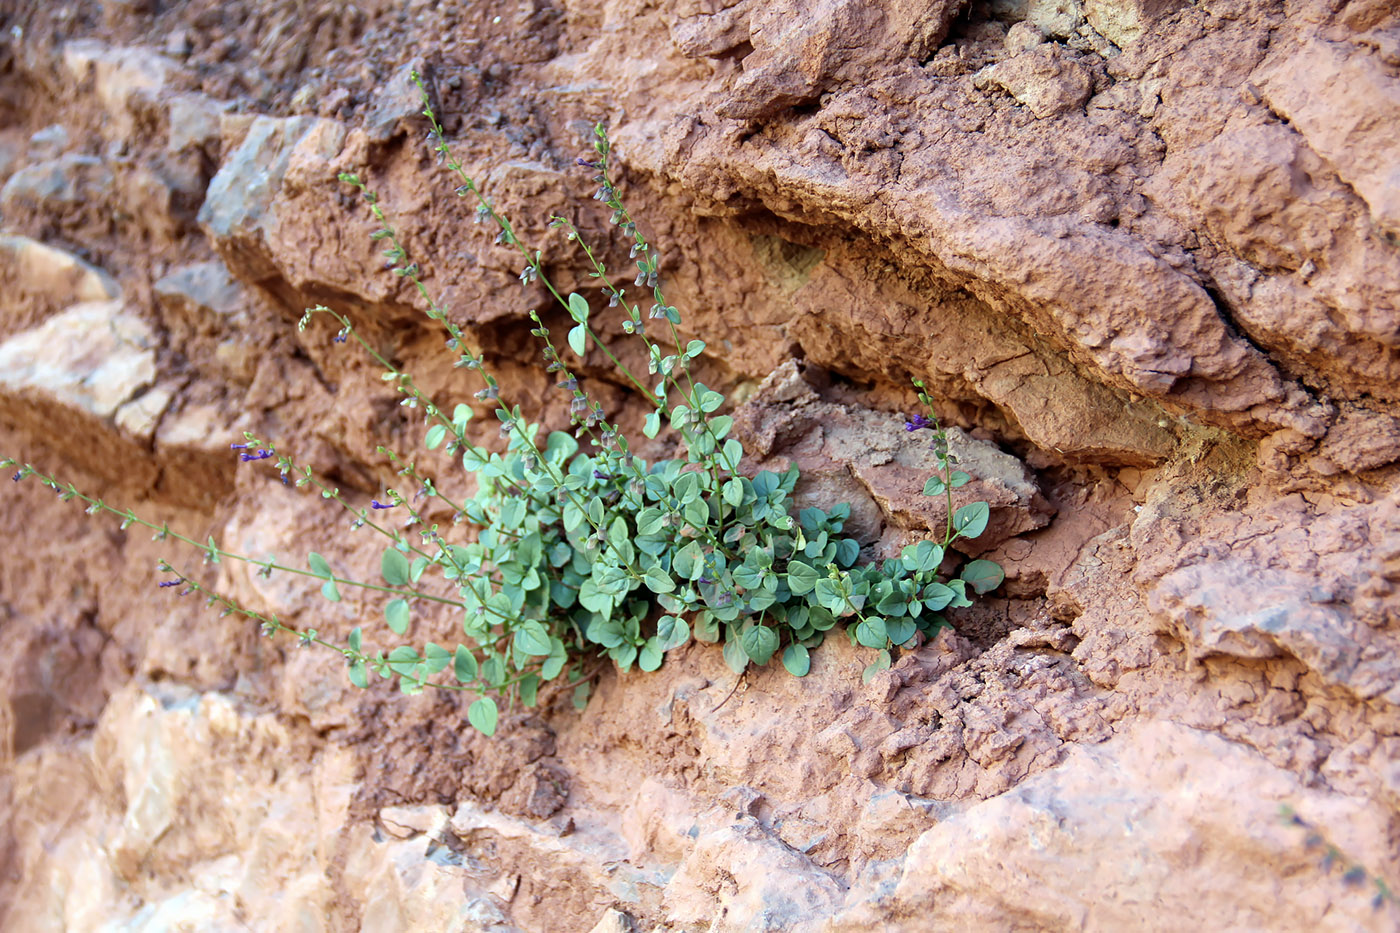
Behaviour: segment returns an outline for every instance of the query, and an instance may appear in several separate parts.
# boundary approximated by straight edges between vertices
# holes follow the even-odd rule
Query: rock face
[[[577,165],[598,122],[608,124],[628,205],[663,257],[660,275],[706,383],[726,391],[753,470],[802,467],[801,504],[852,504],[848,530],[872,559],[940,531],[947,503],[920,493],[934,463],[925,438],[903,429],[921,379],[971,480],[957,495],[991,504],[989,530],[949,560],[986,556],[1007,567],[1005,586],[863,682],[869,652],[834,633],[801,680],[770,668],[736,679],[714,649],[691,643],[654,674],[601,670],[582,713],[561,693],[506,715],[491,741],[467,727],[466,701],[351,688],[336,655],[295,649],[155,585],[157,561],[336,640],[358,625],[379,644],[383,604],[362,591],[328,604],[300,577],[202,556],[83,512],[35,483],[4,484],[0,673],[0,929],[743,931],[747,930],[1396,929],[1400,919],[1400,254],[1400,13],[1387,0],[670,0],[646,11],[612,0],[522,5],[150,2],[23,3],[0,24],[0,451],[191,536],[302,566],[309,549],[363,579],[378,573],[381,548],[344,518],[229,451],[249,430],[365,501],[401,480],[376,447],[412,452],[425,432],[369,359],[302,310],[324,302],[443,405],[475,408],[474,438],[497,443],[489,403],[471,398],[411,284],[384,269],[364,202],[336,176],[353,171],[374,188],[435,300],[489,359],[513,398],[551,429],[569,423],[529,333],[532,307],[556,333],[567,320],[538,285],[521,286],[521,254],[485,231],[426,149],[414,73],[426,80],[454,154],[566,293],[600,288],[550,217],[568,215],[608,270],[631,269],[626,241],[592,203],[592,171]],[[636,436],[645,410],[601,352],[589,350],[579,372],[591,395]],[[593,319],[625,364],[644,372],[646,351],[601,310]],[[456,640],[457,617],[419,612],[413,637]],[[453,495],[471,494],[452,462],[423,454]]]

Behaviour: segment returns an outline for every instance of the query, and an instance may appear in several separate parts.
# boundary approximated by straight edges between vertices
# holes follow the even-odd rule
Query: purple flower
[[[341,330],[333,339],[333,343],[346,343],[348,339],[348,332]]]
[[[936,429],[936,423],[925,416],[921,414],[916,414],[906,420],[905,427],[905,432],[911,432],[922,429]]]
[[[612,475],[594,468],[593,473],[593,478],[600,480],[607,480],[612,478]]]
[[[21,481],[23,477],[22,471],[15,473],[12,477],[12,481],[17,482]]]
[[[595,169],[599,167],[597,162],[586,160],[580,157],[576,159],[576,164],[581,167],[593,168]]]
[[[178,579],[159,583],[159,588],[168,588],[178,586],[186,582],[182,579]]]
[[[371,507],[374,510],[386,510],[395,507],[395,503],[381,503],[377,499],[372,500]]]
[[[240,454],[240,462],[249,462],[263,460],[271,458],[273,454],[272,450],[263,449],[259,449],[253,453],[246,453]]]

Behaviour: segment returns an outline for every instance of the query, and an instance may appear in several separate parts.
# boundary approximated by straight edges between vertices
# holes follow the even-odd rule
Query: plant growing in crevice
[[[775,660],[797,677],[810,671],[811,653],[839,623],[851,641],[875,651],[865,679],[890,665],[896,652],[946,625],[944,614],[1001,585],[1002,569],[987,559],[966,562],[952,578],[943,573],[952,543],[981,535],[991,514],[985,501],[955,506],[953,492],[971,478],[959,469],[922,383],[915,383],[925,412],[910,417],[907,431],[930,430],[938,468],[923,492],[945,499],[947,520],[942,537],[908,546],[898,558],[861,564],[859,543],[843,534],[850,508],[792,510],[799,471],[743,473],[743,452],[721,394],[698,381],[692,363],[707,347],[680,334],[681,315],[662,290],[659,255],[624,205],[612,172],[612,147],[602,126],[596,128],[592,159],[584,160],[637,268],[630,284],[614,275],[568,217],[549,222],[579,252],[598,296],[620,315],[623,332],[642,342],[648,371],[634,373],[598,335],[594,304],[584,293],[559,291],[546,273],[543,249],[530,249],[452,153],[426,92],[422,94],[432,150],[457,182],[456,195],[475,200],[477,219],[496,228],[496,242],[521,253],[521,282],[542,284],[572,322],[561,345],[540,313],[528,312],[543,364],[567,399],[573,432],[542,432],[523,412],[428,287],[372,187],[354,173],[340,176],[365,202],[392,273],[411,282],[458,368],[479,382],[474,398],[493,405],[504,449],[491,450],[469,439],[470,406],[443,407],[359,334],[349,317],[323,305],[308,309],[298,326],[304,331],[321,316],[334,321],[334,342],[353,342],[377,363],[404,406],[426,421],[425,447],[445,452],[477,479],[475,495],[456,502],[406,453],[378,447],[406,484],[361,507],[269,440],[245,434],[238,457],[277,469],[283,481],[313,490],[351,514],[351,525],[384,536],[379,582],[355,580],[312,551],[303,567],[233,554],[211,538],[202,544],[93,497],[26,463],[14,478],[34,477],[68,499],[190,546],[209,563],[243,560],[264,575],[293,572],[319,582],[323,597],[335,603],[346,585],[384,594],[384,627],[399,639],[407,634],[417,606],[443,603],[460,614],[460,636],[374,650],[358,625],[343,644],[222,595],[166,561],[159,568],[176,576],[160,585],[198,593],[222,613],[249,617],[268,635],[284,634],[340,652],[354,684],[367,687],[373,677],[395,680],[408,695],[428,687],[473,693],[468,721],[488,736],[496,730],[500,699],[533,707],[543,684],[562,679],[573,686],[576,705],[586,703],[598,655],[625,669],[657,670],[667,653],[692,640],[721,644],[724,661],[737,673]],[[584,386],[575,367],[591,347],[597,347],[650,409],[643,431],[651,439],[667,427],[679,437],[681,455],[652,463],[641,457]],[[453,516],[451,529],[432,524],[415,503],[435,500]]]

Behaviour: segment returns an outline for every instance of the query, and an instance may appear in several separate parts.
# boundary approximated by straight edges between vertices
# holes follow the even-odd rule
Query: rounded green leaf
[[[334,580],[326,580],[322,587],[321,592],[324,598],[332,602],[339,602],[341,598]]]
[[[497,726],[499,713],[495,701],[489,697],[482,697],[472,703],[468,710],[468,718],[471,725],[483,734],[489,737],[494,735]]]
[[[392,547],[385,550],[381,560],[381,573],[386,582],[393,586],[400,586],[409,583],[411,567],[407,557],[397,549]]]
[[[759,624],[749,628],[741,634],[739,641],[746,655],[757,664],[761,666],[767,663],[777,649],[779,640],[777,635],[772,628]]]
[[[787,573],[787,580],[790,591],[795,595],[804,595],[810,592],[821,578],[821,574],[813,566],[797,561],[789,562]]]
[[[385,606],[384,613],[386,621],[390,629],[397,635],[403,635],[407,630],[410,619],[410,611],[407,601],[403,599],[396,599],[391,601]]]
[[[968,538],[975,538],[981,535],[987,526],[990,513],[989,505],[985,502],[975,502],[957,509],[954,515],[953,524],[954,529],[961,535]]]
[[[856,636],[859,643],[867,647],[883,649],[888,641],[888,637],[885,623],[883,619],[873,618],[860,623],[856,627]]]
[[[731,670],[737,674],[742,674],[748,666],[750,659],[737,638],[726,642],[722,654],[724,660]]]
[[[360,660],[356,660],[350,665],[349,674],[349,678],[353,685],[362,689],[368,687],[367,667],[364,661]]]
[[[317,575],[323,577],[329,577],[333,576],[332,570],[323,556],[315,552],[311,552],[308,557],[308,563],[311,570]]]
[[[810,655],[807,648],[800,644],[792,644],[785,649],[782,656],[782,664],[788,672],[797,677],[804,677],[810,670]]]
[[[425,441],[426,445],[430,450],[435,449],[439,446],[446,437],[447,429],[443,424],[435,424],[428,430]]]
[[[475,680],[478,673],[478,663],[474,655],[463,645],[459,644],[453,656],[453,672],[456,679],[460,682],[465,683]]]
[[[1005,580],[1005,573],[999,564],[989,560],[980,559],[972,561],[963,568],[960,578],[973,588],[978,594],[985,594],[997,588]]]
[[[690,638],[690,629],[685,620],[671,615],[665,615],[659,620],[657,628],[657,639],[661,650],[668,651],[683,645]]]
[[[567,300],[568,308],[570,315],[577,323],[582,324],[586,323],[589,316],[590,310],[588,301],[581,295],[575,292],[570,294]]]
[[[401,676],[413,676],[414,669],[420,660],[416,650],[408,646],[398,646],[391,651],[387,659],[390,670]]]
[[[662,664],[664,656],[663,649],[659,646],[658,638],[654,637],[647,640],[641,649],[638,656],[638,667],[645,672],[652,672],[658,669]]]
[[[579,324],[569,330],[568,337],[568,344],[575,354],[582,358],[585,355],[586,347],[586,328],[584,324]]]
[[[516,649],[527,655],[534,656],[548,656],[552,649],[551,640],[544,626],[538,620],[526,620],[515,632],[514,639]]]

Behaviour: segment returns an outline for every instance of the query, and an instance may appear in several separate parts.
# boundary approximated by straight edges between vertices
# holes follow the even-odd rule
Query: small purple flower
[[[22,471],[20,471],[15,473],[12,477],[12,481],[17,482],[21,481],[23,477]]]
[[[374,510],[386,510],[395,507],[395,503],[382,503],[375,498],[371,503],[371,508]]]
[[[607,480],[612,478],[612,475],[597,469],[593,469],[593,478],[600,480]]]
[[[240,454],[240,462],[250,462],[268,459],[273,456],[273,451],[259,448],[255,453],[246,453]]]
[[[158,584],[160,588],[169,588],[181,585],[185,582],[183,579],[177,579],[175,580],[162,582]]]
[[[916,414],[906,420],[905,427],[905,432],[911,432],[923,429],[936,429],[936,424],[928,418],[922,414]]]
[[[342,330],[333,339],[334,343],[342,344],[347,342],[348,338],[348,331]]]
[[[576,164],[581,167],[591,168],[595,169],[599,167],[597,162],[587,160],[580,157],[576,159]]]

